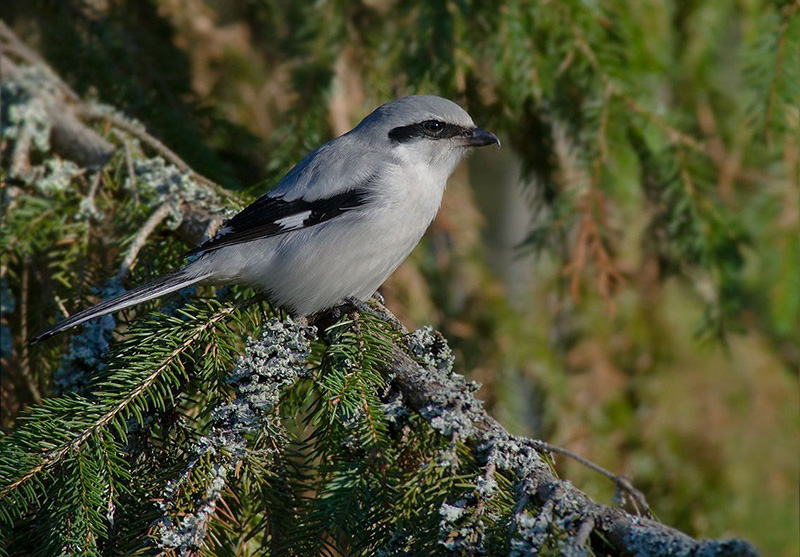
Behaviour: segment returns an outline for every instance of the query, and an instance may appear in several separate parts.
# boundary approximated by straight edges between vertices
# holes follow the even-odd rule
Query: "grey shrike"
[[[312,151],[271,190],[229,220],[216,235],[188,253],[197,257],[180,270],[76,313],[34,338],[35,343],[91,319],[197,284],[247,284],[265,293],[270,301],[296,315],[310,314],[336,305],[346,298],[368,299],[413,250],[437,213],[448,178],[470,148],[501,143],[493,133],[475,126],[467,112],[451,101],[435,96],[408,96],[380,106],[349,132]]]

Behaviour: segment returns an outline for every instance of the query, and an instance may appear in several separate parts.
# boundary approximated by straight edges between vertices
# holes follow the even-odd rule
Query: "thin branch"
[[[103,458],[103,463],[106,469],[106,473],[108,477],[108,485],[109,489],[108,498],[108,502],[106,508],[106,516],[110,524],[114,524],[114,515],[116,510],[116,506],[114,500],[116,496],[115,481],[113,471],[113,467],[111,464],[111,458],[108,452],[108,448],[105,443],[106,442],[105,437],[101,430],[98,434],[98,443],[102,452]]]
[[[102,170],[98,169],[92,177],[90,181],[90,188],[85,199],[87,203],[89,213],[95,213],[97,210],[95,202],[95,198],[102,180],[103,175]]]
[[[172,209],[169,202],[165,202],[158,207],[148,218],[139,231],[131,243],[122,262],[115,278],[119,281],[124,280],[130,271],[140,251],[146,243],[148,238],[157,228],[160,224],[170,216]]]
[[[138,189],[136,186],[136,180],[137,180],[134,163],[131,144],[130,140],[124,139],[124,145],[126,164],[128,175],[131,182],[131,190],[133,191],[134,199],[138,205],[139,199],[139,194]]]
[[[585,547],[588,541],[592,531],[594,530],[596,523],[593,517],[589,517],[583,522],[579,528],[574,540],[576,547],[581,548]]]
[[[648,120],[664,131],[672,143],[685,145],[693,150],[708,156],[707,147],[701,142],[667,123],[662,117],[645,108],[632,98],[626,95],[619,94],[620,97],[631,110]]]
[[[100,120],[108,122],[118,129],[123,131],[138,139],[180,170],[189,174],[192,179],[205,186],[211,188],[218,194],[232,200],[238,200],[235,196],[216,183],[195,171],[178,155],[158,139],[129,121],[112,114],[98,111],[87,105],[79,105],[78,114],[90,120]]]
[[[558,446],[539,440],[533,440],[533,443],[539,451],[559,454],[568,457],[611,480],[621,490],[629,495],[638,513],[652,519],[651,510],[646,498],[642,492],[634,487],[628,479],[620,475],[615,474],[595,463],[573,452]]]
[[[24,256],[22,263],[21,287],[20,302],[20,328],[21,332],[20,363],[19,370],[34,401],[38,404],[42,400],[40,389],[31,374],[29,346],[28,340],[29,334],[28,312],[29,298],[30,272],[31,265],[30,256]]]

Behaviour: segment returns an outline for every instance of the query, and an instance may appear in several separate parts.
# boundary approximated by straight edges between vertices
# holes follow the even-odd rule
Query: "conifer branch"
[[[439,359],[443,340],[435,333],[427,343],[429,349],[412,344],[409,348],[394,347],[391,361],[387,361],[383,369],[388,381],[398,386],[406,404],[442,433],[466,442],[489,463],[514,474],[524,494],[518,505],[520,517],[530,501],[540,506],[539,518],[550,515],[548,526],[571,531],[571,543],[579,547],[590,535],[595,531],[615,555],[692,555],[741,556],[758,554],[745,540],[696,540],[674,529],[648,518],[633,516],[620,509],[596,503],[569,482],[558,478],[541,458],[539,451],[549,449],[549,444],[510,435],[496,420],[488,415],[473,393],[474,389],[457,373],[446,374],[431,364]],[[512,527],[512,537],[525,536],[517,522]],[[418,357],[421,352],[427,360],[427,365],[421,365],[410,354]],[[582,518],[577,524],[572,524],[575,512]]]
[[[0,498],[5,497],[33,478],[38,474],[56,464],[71,451],[79,449],[93,434],[106,427],[130,406],[129,405],[143,395],[153,383],[157,381],[195,341],[207,331],[229,315],[244,305],[240,304],[223,308],[213,315],[206,321],[199,324],[190,335],[171,351],[166,356],[138,385],[124,396],[121,400],[82,429],[74,438],[60,447],[47,452],[41,459],[39,463],[23,473],[20,477],[0,489]]]

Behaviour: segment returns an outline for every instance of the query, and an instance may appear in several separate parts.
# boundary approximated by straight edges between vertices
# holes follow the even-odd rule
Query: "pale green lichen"
[[[40,152],[47,152],[50,146],[51,119],[48,114],[47,98],[55,92],[54,86],[48,73],[39,67],[32,66],[18,68],[13,80],[5,81],[0,85],[0,96],[3,100],[0,115],[0,127],[3,139],[17,141],[30,141],[30,145]]]
[[[87,103],[93,113],[102,116],[125,122],[134,128],[142,132],[146,132],[146,127],[142,122],[120,111],[113,106],[94,100],[88,103]]]
[[[758,555],[754,548],[745,541],[740,539],[722,540],[695,540],[685,535],[670,529],[665,529],[661,531],[643,525],[639,528],[635,527],[631,528],[625,540],[626,547],[630,549],[630,554],[635,557],[644,557],[652,555],[662,555],[694,557],[754,557]]]
[[[164,519],[158,524],[157,531],[160,548],[170,550],[181,556],[192,555],[195,549],[202,547],[203,541],[207,533],[208,524],[215,512],[218,501],[221,499],[227,475],[230,467],[225,465],[215,464],[211,468],[212,477],[208,484],[201,500],[194,512],[183,515],[177,525]],[[169,484],[164,493],[169,493],[173,486]]]
[[[410,411],[403,399],[402,393],[399,391],[394,391],[382,405],[383,413],[388,423],[395,425],[399,425],[405,422],[410,415]]]
[[[278,403],[282,390],[309,374],[306,361],[311,349],[310,340],[314,334],[313,328],[305,327],[289,319],[285,321],[272,319],[263,326],[261,336],[256,340],[248,340],[245,353],[226,381],[235,388],[236,400],[221,405],[212,412],[213,424],[210,432],[198,440],[192,449],[196,456],[189,464],[181,476],[167,484],[162,494],[161,508],[165,515],[156,524],[155,541],[159,548],[181,555],[193,554],[201,547],[218,502],[221,498],[227,474],[247,455],[247,435],[275,425],[271,412]],[[207,487],[192,512],[182,512],[179,517],[173,516],[173,501],[179,490],[189,483],[195,466],[204,455],[215,455],[211,478],[206,477]]]
[[[44,195],[49,196],[66,191],[72,183],[74,178],[82,173],[82,169],[74,163],[68,160],[53,157],[46,160],[42,168],[40,167],[42,173],[34,182],[36,189]]]
[[[454,356],[444,337],[437,331],[429,327],[424,327],[408,335],[409,352],[425,369],[427,373],[436,374],[432,381],[438,381],[442,375],[446,376],[450,383],[447,389],[440,389],[433,391],[426,404],[419,409],[420,414],[428,421],[433,428],[444,435],[459,439],[468,439],[477,433],[472,417],[478,412],[482,412],[482,402],[472,395],[480,388],[480,384],[467,381],[463,376],[453,373]]]
[[[186,202],[206,207],[209,211],[229,216],[236,212],[220,205],[219,200],[215,192],[194,180],[189,172],[182,171],[160,157],[136,159],[134,165],[135,180],[126,177],[125,188],[134,189],[144,194],[145,202],[151,206],[160,206],[167,203],[171,210],[168,218],[165,223],[167,227],[174,230],[180,226],[183,220],[183,207]]]
[[[171,197],[175,197],[185,201],[191,201],[211,203],[216,202],[217,198],[216,194],[207,187],[200,184],[193,179],[190,172],[183,171],[159,157],[137,159],[134,163],[134,169],[139,187],[155,191],[157,199],[161,200]]]
[[[485,526],[476,510],[474,497],[466,496],[453,504],[443,503],[438,510],[441,520],[439,526],[439,543],[449,551],[461,555],[476,555],[487,554],[484,546]]]
[[[410,354],[422,364],[426,369],[438,371],[445,374],[452,374],[453,370],[454,356],[451,349],[442,335],[430,326],[426,326],[411,333],[408,337],[409,348]]]
[[[419,409],[420,414],[425,418],[434,429],[445,435],[458,440],[464,440],[475,436],[478,432],[471,417],[474,413],[482,410],[482,402],[473,396],[473,392],[480,386],[473,382],[469,382],[460,375],[452,375],[453,388],[446,391],[437,391],[431,394],[426,404]]]

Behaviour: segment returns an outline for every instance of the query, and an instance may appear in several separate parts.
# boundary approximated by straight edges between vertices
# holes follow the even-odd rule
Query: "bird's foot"
[[[364,313],[368,313],[376,315],[376,313],[365,301],[360,299],[353,296],[349,296],[343,299],[345,306],[350,306],[354,310]]]
[[[351,296],[344,299],[345,303],[349,305],[360,313],[364,313],[372,315],[380,319],[391,326],[394,330],[402,334],[406,334],[408,332],[404,325],[392,314],[384,307],[382,301],[378,301],[379,308],[372,307],[366,302],[360,299]]]

